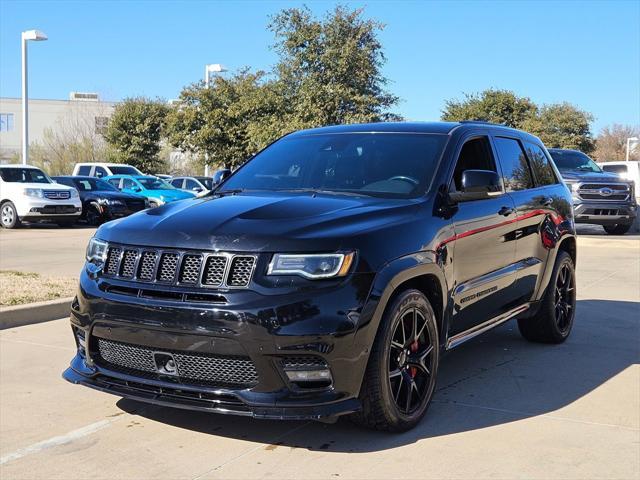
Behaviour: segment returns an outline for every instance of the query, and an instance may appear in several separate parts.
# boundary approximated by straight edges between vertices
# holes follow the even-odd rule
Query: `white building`
[[[48,129],[58,134],[62,131],[69,130],[77,131],[81,129],[87,133],[99,134],[103,132],[109,118],[113,111],[115,103],[111,102],[102,102],[96,93],[88,93],[72,92],[67,100],[37,99],[29,99],[29,142],[42,144],[45,139],[45,133]],[[21,98],[0,97],[0,163],[7,163],[21,153],[22,124]]]

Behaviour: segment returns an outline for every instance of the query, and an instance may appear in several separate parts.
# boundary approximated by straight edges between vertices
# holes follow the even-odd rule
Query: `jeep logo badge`
[[[164,352],[154,352],[153,355],[157,371],[159,374],[170,375],[176,376],[178,373],[177,369],[177,365],[174,358],[171,354]]]
[[[606,187],[604,187],[599,190],[599,194],[602,196],[607,197],[613,195],[614,191],[610,188]]]

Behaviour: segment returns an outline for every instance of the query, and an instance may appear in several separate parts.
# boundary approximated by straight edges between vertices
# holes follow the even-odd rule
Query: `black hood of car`
[[[615,174],[607,172],[594,172],[574,170],[560,170],[561,175],[565,181],[600,182],[625,182],[622,178]]]
[[[403,199],[387,199],[355,195],[338,195],[304,193],[260,192],[208,197],[169,203],[161,207],[143,211],[126,218],[105,224],[96,232],[96,237],[111,242],[155,247],[255,252],[284,251],[303,252],[337,250],[354,247],[345,243],[346,239],[352,243],[357,236],[365,238],[368,234],[385,229],[393,229],[395,225],[413,220],[420,201]]]
[[[144,198],[139,196],[123,193],[118,191],[98,190],[94,190],[90,191],[80,191],[79,193],[82,200],[114,199],[125,201],[129,200],[136,200],[144,202]]]

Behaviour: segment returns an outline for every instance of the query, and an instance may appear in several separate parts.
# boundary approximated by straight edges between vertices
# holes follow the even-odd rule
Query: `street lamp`
[[[630,155],[630,146],[631,142],[637,143],[634,146],[634,150],[636,146],[637,148],[637,144],[640,140],[638,137],[631,137],[626,139],[626,161],[629,161]]]
[[[206,88],[209,88],[210,78],[210,76],[213,72],[214,74],[226,72],[227,70],[223,65],[219,64],[209,64],[205,65],[205,84]]]
[[[204,76],[205,86],[208,90],[209,86],[211,73],[216,74],[222,73],[228,70],[221,64],[206,64],[205,67],[205,74]],[[208,154],[205,151],[205,164],[204,175],[209,176]]]
[[[21,33],[22,59],[22,163],[26,164],[28,160],[28,90],[27,67],[27,41],[44,41],[48,38],[43,32],[36,30],[29,30]]]

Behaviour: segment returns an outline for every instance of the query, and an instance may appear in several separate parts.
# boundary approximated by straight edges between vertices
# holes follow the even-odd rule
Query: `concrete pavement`
[[[591,237],[579,239],[577,320],[571,338],[559,346],[529,344],[520,337],[515,323],[509,323],[456,349],[442,359],[438,389],[426,418],[415,430],[396,436],[363,430],[342,419],[335,426],[309,422],[278,422],[181,411],[137,403],[65,383],[59,376],[75,351],[67,319],[1,331],[0,341],[0,478],[93,479],[143,478],[174,479],[259,478],[351,479],[404,478],[640,478],[640,240],[632,237]]]

